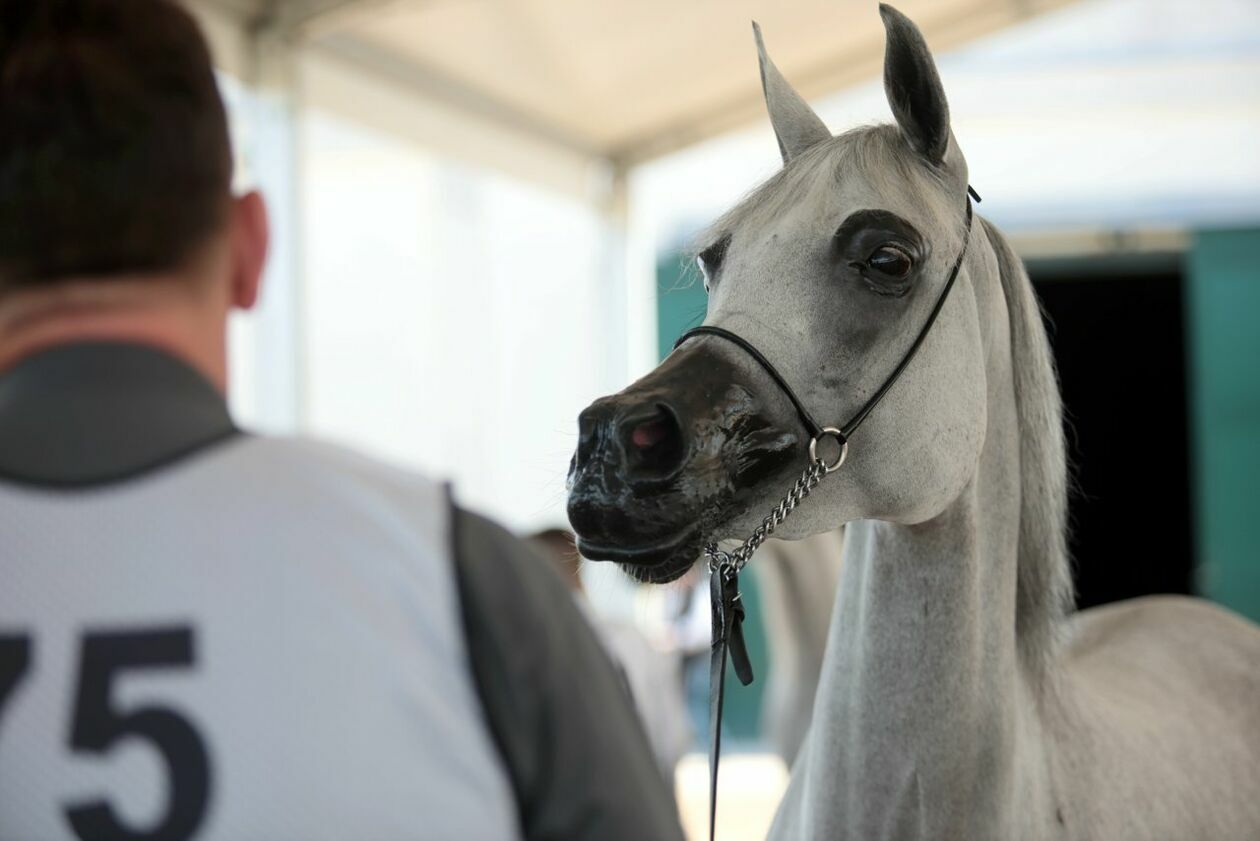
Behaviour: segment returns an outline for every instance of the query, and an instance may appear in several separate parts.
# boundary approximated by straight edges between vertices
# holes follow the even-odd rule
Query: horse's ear
[[[753,27],[760,63],[760,70],[765,98],[771,122],[776,135],[784,163],[817,144],[831,138],[831,134],[823,122],[803,99],[787,82],[767,55],[759,25],[754,21]]]
[[[923,35],[910,19],[889,5],[880,3],[880,11],[886,30],[886,48],[884,72],[884,86],[889,105],[903,134],[914,149],[935,165],[944,161],[950,138],[949,110],[941,81]]]

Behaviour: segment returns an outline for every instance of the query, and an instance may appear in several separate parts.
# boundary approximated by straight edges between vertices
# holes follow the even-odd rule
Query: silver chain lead
[[[786,495],[745,541],[737,548],[729,552],[719,549],[717,543],[710,543],[705,546],[704,553],[708,561],[710,571],[725,568],[737,573],[742,570],[756,550],[760,547],[822,480],[830,470],[824,459],[814,458]]]

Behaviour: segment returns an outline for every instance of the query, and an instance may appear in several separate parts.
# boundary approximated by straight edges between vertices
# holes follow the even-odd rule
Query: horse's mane
[[[1040,674],[1053,657],[1064,617],[1073,607],[1074,595],[1067,543],[1068,479],[1060,392],[1055,367],[1039,304],[1023,264],[1000,231],[987,220],[979,219],[997,258],[1009,316],[1012,369],[1020,436],[1021,502],[1017,576],[1017,638],[1025,663]]]

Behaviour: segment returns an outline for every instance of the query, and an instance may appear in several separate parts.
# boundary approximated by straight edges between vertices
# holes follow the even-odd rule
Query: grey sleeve
[[[472,669],[488,722],[515,788],[524,836],[529,841],[683,841],[674,799],[655,761],[625,685],[557,575],[534,551],[493,522],[454,507],[452,520],[455,566]]]

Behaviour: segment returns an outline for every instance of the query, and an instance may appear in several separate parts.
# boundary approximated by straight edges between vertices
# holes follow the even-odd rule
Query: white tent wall
[[[604,163],[533,138],[494,127],[441,103],[424,99],[400,82],[366,72],[318,46],[300,58],[304,110],[300,119],[304,276],[305,429],[453,479],[459,498],[522,528],[563,523],[564,474],[575,440],[577,413],[587,402],[624,382],[623,271],[616,256],[619,218],[611,212]]]
[[[624,205],[609,163],[425,96],[402,76],[364,65],[325,44],[305,44],[257,30],[217,5],[194,7],[210,38],[228,104],[238,159],[237,189],[259,187],[268,201],[273,231],[273,248],[260,307],[232,320],[231,404],[244,425],[267,433],[300,432],[339,442],[452,481],[459,499],[522,530],[563,523],[564,475],[575,441],[577,412],[593,398],[625,382]]]
[[[237,162],[235,177],[236,190],[258,189],[266,197],[272,241],[261,294],[257,307],[246,313],[234,313],[230,323],[230,397],[235,414],[251,428],[263,432],[288,432],[301,428],[301,393],[304,381],[300,341],[301,290],[300,267],[302,238],[299,231],[294,126],[286,98],[243,86],[232,77],[222,74],[219,81],[227,104]]]
[[[405,142],[314,111],[303,118],[306,251],[304,333],[308,375],[305,428],[319,435],[347,442],[455,480],[458,497],[521,528],[562,521],[564,474],[575,440],[577,412],[591,399],[614,387],[625,374],[601,338],[605,320],[621,313],[604,296],[600,254],[602,220],[597,212],[573,199],[422,154]]]

